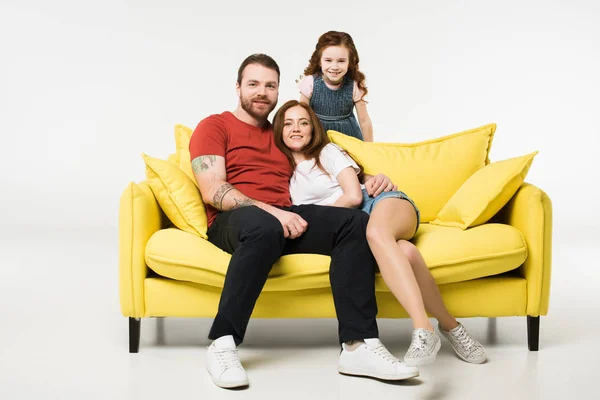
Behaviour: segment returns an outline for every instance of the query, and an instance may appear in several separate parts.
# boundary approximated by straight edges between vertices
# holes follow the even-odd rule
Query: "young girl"
[[[410,366],[424,365],[433,362],[441,345],[440,340],[426,314],[426,308],[439,322],[438,329],[449,341],[460,358],[471,363],[483,363],[486,358],[485,350],[446,309],[437,286],[420,252],[409,240],[414,236],[419,224],[419,211],[413,201],[401,191],[384,192],[374,198],[369,196],[358,180],[363,170],[346,152],[330,141],[313,110],[304,103],[292,99],[281,106],[274,118],[274,132],[276,145],[285,154],[295,171],[290,181],[290,192],[293,204],[316,204],[346,207],[360,207],[370,215],[366,233],[369,244],[385,282],[412,319],[414,329],[410,346],[404,358],[405,363]]]
[[[304,77],[300,80],[298,87],[301,93],[300,101],[310,105],[323,125],[325,131],[332,129],[368,142],[373,142],[373,129],[364,98],[368,91],[365,85],[365,75],[358,69],[359,57],[353,41],[350,35],[343,32],[329,31],[320,37],[308,65],[304,71]],[[353,112],[355,106],[359,122],[358,124]]]

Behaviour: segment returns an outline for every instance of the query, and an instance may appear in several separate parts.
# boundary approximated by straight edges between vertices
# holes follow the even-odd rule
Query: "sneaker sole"
[[[249,381],[248,379],[241,381],[234,382],[230,382],[220,381],[213,376],[209,370],[209,374],[214,384],[218,386],[218,387],[230,389],[231,388],[236,388],[240,387],[249,386]]]
[[[213,379],[212,379],[214,384],[218,386],[218,387],[225,388],[229,389],[234,388],[249,386],[249,380],[237,382],[223,382]]]
[[[403,380],[413,378],[419,376],[419,371],[402,373],[403,374],[392,374],[394,375],[378,373],[371,370],[366,369],[354,368],[350,368],[339,366],[338,370],[341,374],[353,376],[357,376],[377,378],[383,380],[387,380],[391,381],[396,380]]]
[[[405,358],[404,361],[405,365],[409,366],[416,367],[427,365],[432,363],[436,360],[437,354],[439,351],[441,347],[441,340],[437,342],[437,343],[433,354],[429,356],[421,358],[415,359],[410,360]]]
[[[475,364],[481,364],[485,362],[487,358],[487,357],[480,360],[475,360],[469,359],[463,356],[457,352],[455,350],[455,353],[459,358],[468,363]]]

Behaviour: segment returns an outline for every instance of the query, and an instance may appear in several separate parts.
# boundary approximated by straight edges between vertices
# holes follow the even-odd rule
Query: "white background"
[[[396,398],[566,398],[597,389],[599,311],[597,250],[600,228],[597,114],[600,109],[600,3],[596,1],[390,1],[391,8],[374,1],[317,2],[239,1],[24,1],[0,0],[0,269],[0,398],[114,399],[151,398],[299,398]],[[205,116],[236,108],[235,82],[238,66],[249,53],[264,52],[276,58],[282,70],[280,103],[298,96],[294,81],[302,72],[320,34],[330,29],[347,31],[353,35],[369,85],[369,107],[377,141],[410,142],[425,140],[494,122],[499,124],[491,151],[492,162],[539,150],[526,180],[546,190],[554,204],[553,266],[550,311],[541,322],[540,352],[527,352],[525,318],[499,318],[497,322],[480,318],[464,320],[470,331],[485,344],[491,362],[479,367],[460,362],[445,341],[435,365],[422,370],[421,383],[399,387],[337,375],[336,321],[252,320],[241,355],[253,385],[249,392],[225,392],[211,384],[203,362],[210,320],[166,319],[164,330],[153,320],[143,320],[140,354],[127,354],[127,319],[119,314],[117,225],[119,198],[128,182],[146,178],[141,153],[163,158],[174,151],[173,126],[179,122],[192,128]],[[410,343],[410,321],[385,320],[380,323],[381,337],[396,355],[402,355]]]
[[[0,70],[0,130],[2,137],[1,177],[2,203],[0,218],[5,226],[117,227],[119,197],[128,182],[143,180],[146,172],[140,153],[166,158],[174,149],[173,126],[178,123],[194,128],[204,116],[236,108],[235,80],[238,66],[249,53],[263,52],[275,57],[281,69],[280,103],[298,96],[295,80],[303,71],[320,34],[328,30],[345,30],[354,37],[369,88],[369,108],[377,141],[410,142],[428,139],[495,122],[498,126],[491,153],[492,161],[513,157],[539,150],[527,179],[547,192],[553,200],[556,226],[575,232],[582,227],[597,227],[600,219],[597,158],[600,75],[600,3],[593,1],[394,1],[392,7],[362,1],[289,3],[274,1],[203,2],[195,1],[112,1],[92,2],[2,1],[0,16],[1,57]]]

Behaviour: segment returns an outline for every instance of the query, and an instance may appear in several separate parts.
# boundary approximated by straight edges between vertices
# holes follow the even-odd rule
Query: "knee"
[[[248,230],[248,234],[255,238],[259,238],[271,241],[275,243],[280,239],[283,245],[284,233],[283,228],[277,219],[273,217],[274,221],[266,218],[264,221],[257,225],[255,225]]]
[[[367,242],[365,233],[367,229],[369,221],[369,215],[361,210],[355,209],[347,209],[340,209],[340,213],[343,223],[337,233],[339,237],[351,237],[356,240],[367,245]]]
[[[273,224],[266,224],[262,225],[256,226],[250,231],[253,236],[264,238],[270,240],[284,239],[284,235],[283,228],[281,224],[277,225]]]
[[[361,210],[357,209],[347,209],[352,212],[352,214],[351,223],[362,228],[363,232],[366,228],[368,224],[369,220],[369,214]]]
[[[339,217],[340,221],[343,221],[341,228],[341,232],[345,232],[347,234],[356,235],[360,235],[364,236],[369,220],[369,215],[362,210],[346,208],[337,207],[331,212],[335,211]]]
[[[244,227],[241,233],[247,240],[264,240],[274,244],[280,241],[283,247],[284,241],[284,234],[282,225],[277,218],[263,210],[252,206],[253,210],[249,210],[243,217],[246,218],[242,226]]]
[[[369,223],[366,229],[366,233],[367,241],[371,244],[379,244],[388,239],[392,237],[387,230],[383,227],[376,224]]]
[[[414,265],[416,260],[417,260],[419,255],[419,251],[417,247],[412,243],[406,240],[399,240],[398,245],[411,264],[412,265]]]

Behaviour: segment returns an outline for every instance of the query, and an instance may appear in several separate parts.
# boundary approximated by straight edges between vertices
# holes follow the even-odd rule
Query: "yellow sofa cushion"
[[[143,154],[143,158],[146,164],[146,173],[148,182],[161,208],[174,225],[183,231],[193,234],[205,239],[207,238],[207,218],[204,204],[199,191],[190,178],[179,168],[168,161],[162,160]]]
[[[496,124],[489,124],[481,127],[430,140],[410,144],[367,142],[333,131],[327,131],[331,140],[346,150],[362,164],[367,174],[385,173],[403,191],[414,200],[420,210],[422,222],[429,222],[435,218],[444,205],[471,175],[489,163],[488,155],[496,128]]]
[[[198,185],[192,170],[191,165],[189,146],[190,139],[193,132],[192,129],[178,123],[175,127],[175,137],[176,149],[174,161],[177,166],[191,179],[196,186]]]
[[[534,158],[538,151],[526,155],[492,163],[482,168],[470,177],[449,200],[431,223],[435,225],[450,226],[465,229],[485,223],[506,205],[524,181]]]
[[[508,225],[498,224],[487,224],[465,231],[461,229],[422,224],[414,239],[415,243],[422,253],[434,277],[439,284],[458,282],[502,273],[519,267],[525,260],[527,253],[526,246],[522,236],[518,230]],[[200,237],[175,229],[163,229],[153,234],[146,245],[146,262],[149,267],[161,276],[177,280],[192,282],[222,288],[228,264],[231,256]],[[281,257],[270,272],[264,291],[282,291],[324,288],[330,287],[329,276],[330,257],[321,255],[309,254],[296,254]],[[376,290],[381,291],[389,290],[378,273],[376,279]]]

